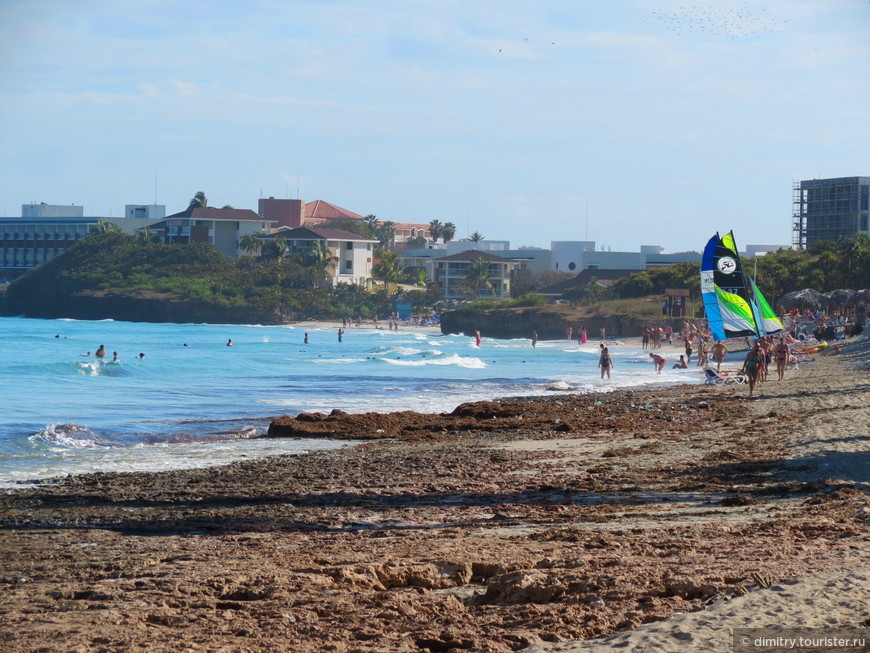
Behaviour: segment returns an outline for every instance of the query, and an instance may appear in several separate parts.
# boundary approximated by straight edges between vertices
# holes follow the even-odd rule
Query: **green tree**
[[[239,246],[241,250],[246,252],[251,255],[259,251],[261,247],[260,241],[254,233],[247,233],[242,236],[239,241]]]
[[[190,201],[188,206],[188,210],[199,208],[207,208],[207,200],[206,196],[204,192],[200,190],[196,192],[194,196]]]
[[[105,220],[98,220],[98,233],[104,234],[109,233],[121,233],[120,227],[115,223]]]
[[[378,222],[378,218],[373,214],[369,214],[362,220],[374,234],[375,228]]]
[[[481,257],[472,261],[468,269],[466,276],[466,281],[474,293],[475,298],[479,297],[481,288],[487,288],[493,291],[494,287],[490,279],[490,275],[489,262]]]
[[[281,236],[269,240],[261,246],[261,257],[274,260],[282,260],[289,254],[289,247],[285,238]]]
[[[395,223],[391,221],[387,221],[378,224],[375,229],[375,235],[382,247],[387,247],[393,240],[395,236]]]
[[[429,229],[430,235],[433,241],[437,243],[438,238],[442,237],[443,233],[443,226],[440,220],[435,219],[429,222]]]
[[[478,243],[484,240],[485,236],[479,232],[477,231],[470,234],[467,240],[473,242]]]
[[[454,237],[456,232],[456,228],[455,224],[451,222],[448,222],[443,225],[441,234],[445,243],[450,242]]]
[[[404,276],[404,270],[401,264],[401,257],[396,253],[388,250],[382,251],[380,262],[373,267],[372,272],[374,278],[382,280],[388,293],[390,292],[390,285],[398,283]]]
[[[307,265],[326,272],[336,267],[339,263],[339,258],[333,254],[332,250],[329,249],[324,241],[320,240],[315,240],[305,253],[304,261]]]
[[[341,218],[328,221],[328,226],[331,228],[340,229],[360,236],[369,239],[374,239],[374,234],[372,230],[365,221],[351,218]]]

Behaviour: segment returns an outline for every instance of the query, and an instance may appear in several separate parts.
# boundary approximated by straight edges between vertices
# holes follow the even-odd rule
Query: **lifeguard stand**
[[[690,291],[687,289],[665,289],[666,305],[664,312],[668,317],[684,317],[686,313],[688,303],[690,296]]]

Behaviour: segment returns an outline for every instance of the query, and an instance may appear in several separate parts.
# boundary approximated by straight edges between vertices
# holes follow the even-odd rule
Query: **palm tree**
[[[374,232],[375,226],[378,221],[377,217],[373,214],[368,214],[363,220],[368,227]]]
[[[452,240],[456,232],[456,228],[455,224],[451,222],[448,222],[443,225],[441,234],[443,237],[443,242],[446,243]]]
[[[239,246],[241,250],[246,252],[251,255],[261,249],[261,244],[255,233],[247,233],[242,236],[239,241]]]
[[[401,260],[398,254],[389,250],[385,250],[381,255],[381,261],[373,267],[372,274],[375,278],[383,281],[387,292],[390,293],[390,285],[398,282],[404,275],[404,270],[401,264]]]
[[[433,242],[437,242],[439,237],[441,237],[444,233],[444,226],[439,220],[435,219],[429,222],[429,231]]]
[[[382,247],[387,247],[389,243],[391,243],[395,235],[395,223],[391,221],[386,221],[379,224],[375,229],[375,236],[379,241]]]
[[[309,265],[325,272],[336,267],[339,262],[339,258],[333,255],[332,251],[327,247],[325,241],[320,240],[316,240],[308,250],[305,255],[306,263]]]
[[[98,220],[98,233],[102,234],[113,233],[121,233],[121,228],[115,223],[105,220]]]
[[[470,287],[474,288],[475,297],[479,297],[479,292],[481,288],[488,288],[494,291],[494,287],[490,279],[489,262],[481,257],[472,261],[468,269],[466,276],[466,280]]]
[[[207,199],[203,191],[197,191],[194,196],[190,201],[188,208],[190,210],[196,208],[207,208]]]
[[[481,232],[476,231],[469,235],[468,240],[472,242],[478,243],[486,238],[485,237]]]
[[[265,258],[275,258],[281,260],[286,257],[289,251],[289,247],[285,238],[281,236],[275,238],[270,240],[263,245],[261,249],[261,256]]]

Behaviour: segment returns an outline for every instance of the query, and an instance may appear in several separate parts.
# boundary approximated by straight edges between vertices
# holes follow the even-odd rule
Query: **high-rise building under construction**
[[[793,243],[802,247],[818,241],[833,241],[862,234],[870,235],[867,224],[870,219],[870,177],[844,177],[837,178],[806,180],[794,183]]]

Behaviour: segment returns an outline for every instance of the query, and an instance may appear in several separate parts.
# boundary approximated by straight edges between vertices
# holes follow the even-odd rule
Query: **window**
[[[346,243],[346,246],[347,250],[352,250],[353,248],[353,243],[354,242],[350,241]]]
[[[347,260],[345,261],[344,270],[345,272],[349,273],[353,271],[353,261],[351,260]]]

